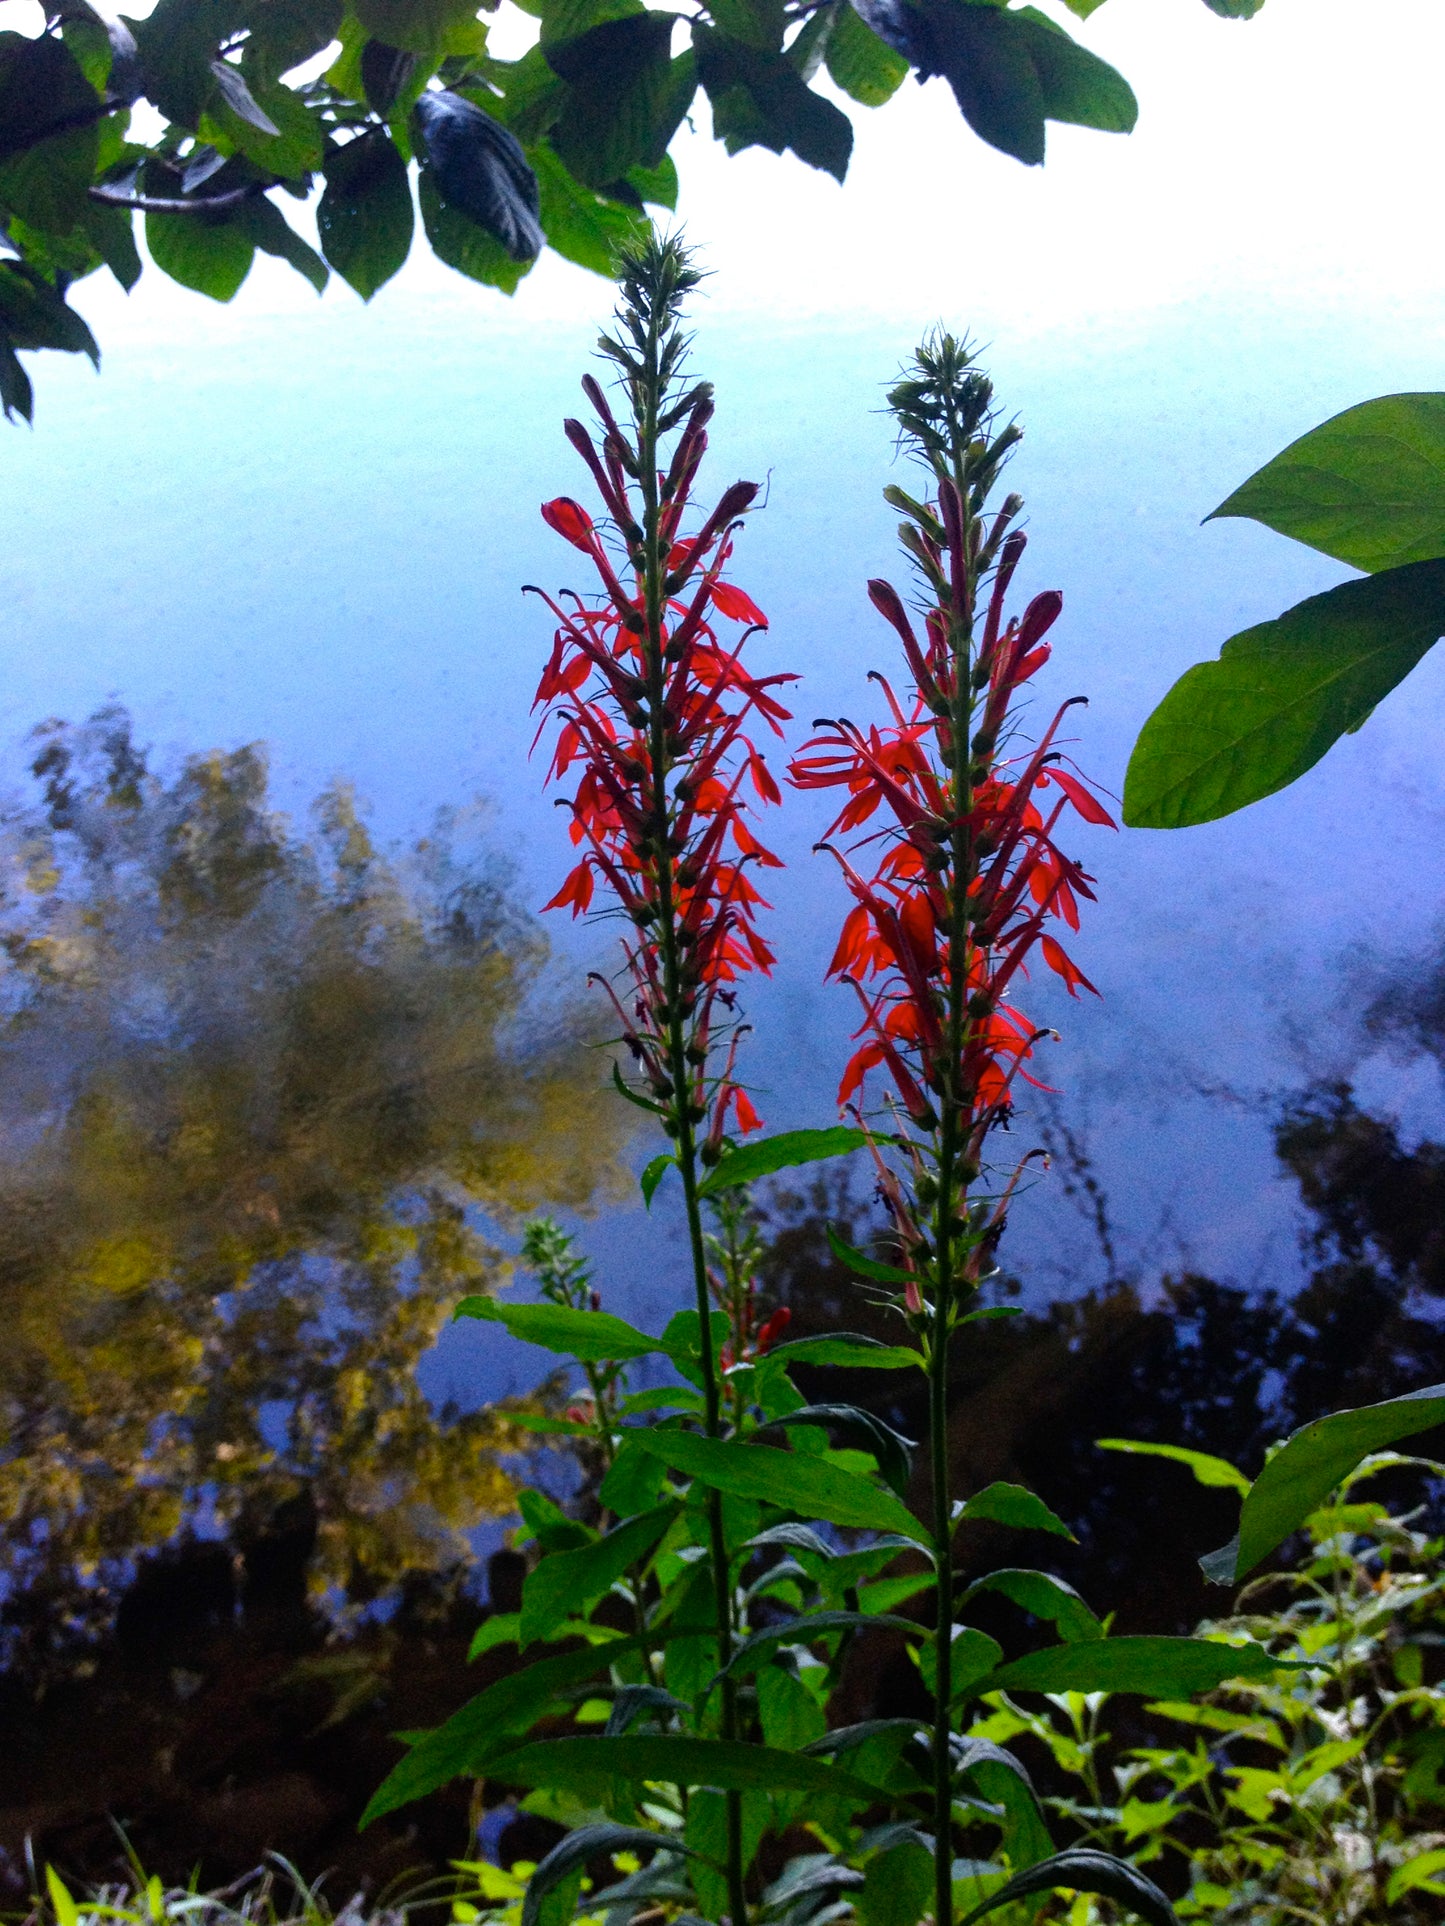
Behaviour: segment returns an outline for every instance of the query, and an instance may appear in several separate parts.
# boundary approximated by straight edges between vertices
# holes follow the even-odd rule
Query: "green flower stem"
[[[673,1088],[671,1121],[676,1129],[676,1161],[682,1183],[700,1329],[699,1341],[707,1436],[722,1435],[718,1362],[712,1339],[707,1261],[698,1188],[699,1161],[692,1093],[697,1080],[688,1061],[672,857],[669,848],[671,817],[667,780],[671,758],[665,698],[664,630],[666,602],[658,474],[658,420],[662,386],[659,362],[658,307],[654,302],[649,318],[644,375],[638,386],[638,454],[643,502],[643,580],[652,839],[658,886],[657,941],[662,962],[668,1071]],[[707,1512],[720,1670],[726,1670],[733,1653],[733,1597],[720,1492],[709,1489]],[[732,1926],[747,1926],[740,1793],[726,1793],[727,1871]],[[722,1738],[738,1738],[736,1682],[725,1676],[721,1690]]]

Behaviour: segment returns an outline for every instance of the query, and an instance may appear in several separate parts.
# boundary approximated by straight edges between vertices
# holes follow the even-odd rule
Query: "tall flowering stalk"
[[[557,731],[548,779],[577,779],[568,800],[579,859],[550,905],[582,914],[598,906],[629,921],[618,979],[598,979],[612,999],[637,1082],[623,1091],[655,1114],[672,1143],[684,1197],[699,1319],[706,1432],[721,1436],[723,1366],[711,1336],[709,1264],[698,1191],[703,1166],[719,1159],[727,1132],[759,1128],[751,1102],[734,1074],[741,1033],[735,985],[774,960],[756,925],[764,903],[754,873],[780,864],[752,832],[756,805],[780,801],[777,785],[751,734],[761,723],[778,735],[788,713],[769,692],[791,676],[754,677],[743,664],[744,644],[767,620],[743,591],[724,579],[739,520],[760,492],[756,483],[736,482],[709,511],[693,511],[693,494],[713,409],[711,385],[682,381],[689,343],[680,326],[682,302],[700,279],[677,239],[652,238],[621,260],[617,334],[601,337],[601,351],[620,371],[626,427],[593,377],[582,384],[598,418],[598,436],[569,419],[565,434],[586,463],[607,512],[602,525],[567,496],[544,505],[545,521],[590,560],[601,582],[600,595],[544,597],[558,624],[536,701]],[[710,1552],[720,1664],[726,1669],[734,1646],[734,1603],[718,1492],[708,1496]],[[728,1795],[728,1868],[732,1926],[746,1926],[740,1799]],[[729,1675],[720,1694],[722,1735],[738,1736],[736,1689]]]
[[[986,518],[985,505],[1019,430],[994,425],[991,386],[964,345],[944,334],[925,344],[889,398],[905,446],[928,471],[930,500],[887,491],[906,518],[900,532],[922,588],[919,624],[889,582],[872,580],[868,594],[901,642],[909,684],[902,695],[877,676],[889,719],[880,725],[828,721],[791,766],[795,785],[848,792],[827,836],[874,828],[842,850],[829,842],[853,899],[830,968],[858,997],[862,1017],[838,1099],[862,1112],[869,1076],[884,1072],[891,1155],[874,1146],[879,1179],[898,1244],[899,1305],[919,1340],[929,1378],[933,1553],[936,1567],[934,1766],[935,1921],[951,1921],[953,1526],[947,1448],[949,1340],[977,1304],[1025,1159],[980,1190],[989,1137],[1006,1122],[1041,1035],[1011,1000],[1035,950],[1073,993],[1091,987],[1050,927],[1077,927],[1079,899],[1092,899],[1091,879],[1054,839],[1067,812],[1112,827],[1112,819],[1057,746],[1067,702],[1030,745],[1018,729],[1018,702],[1051,653],[1046,638],[1063,605],[1054,591],[1036,596],[1017,619],[1006,616],[1006,594],[1025,547],[1015,494]]]

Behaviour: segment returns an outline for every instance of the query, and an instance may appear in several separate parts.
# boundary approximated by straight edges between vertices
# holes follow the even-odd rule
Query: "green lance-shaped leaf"
[[[1136,1693],[1154,1697],[1185,1697],[1215,1689],[1227,1680],[1262,1678],[1291,1667],[1257,1644],[1230,1645],[1210,1639],[1141,1636],[1113,1638],[1049,1647],[998,1667],[972,1685],[972,1693],[1007,1691]]]
[[[970,1926],[1002,1907],[1034,1895],[1063,1889],[1094,1894],[1112,1899],[1151,1926],[1179,1926],[1169,1899],[1146,1875],[1127,1862],[1091,1848],[1074,1848],[1045,1859],[1014,1876],[963,1917],[958,1926]]]
[[[654,1641],[643,1635],[613,1640],[590,1649],[548,1657],[493,1684],[471,1700],[441,1726],[421,1736],[383,1782],[361,1816],[360,1827],[449,1783],[454,1778],[488,1771],[494,1756],[515,1747],[517,1740],[557,1695],[606,1671],[615,1660],[639,1651]]]
[[[1096,1448],[1132,1455],[1153,1456],[1185,1464],[1201,1486],[1212,1488],[1232,1488],[1245,1495],[1250,1488],[1248,1478],[1231,1463],[1214,1455],[1174,1445],[1149,1441],[1103,1438],[1095,1440]]]
[[[725,1190],[749,1184],[783,1169],[829,1159],[866,1147],[870,1139],[864,1131],[849,1126],[834,1126],[822,1129],[806,1129],[776,1134],[727,1152],[697,1188],[700,1197],[711,1197]]]
[[[725,1493],[769,1503],[802,1516],[845,1526],[900,1533],[919,1543],[929,1543],[928,1533],[897,1496],[822,1460],[775,1448],[707,1438],[692,1432],[657,1430],[629,1434],[645,1452],[677,1471]]]
[[[725,1791],[799,1791],[839,1797],[863,1804],[875,1801],[878,1789],[818,1759],[743,1742],[662,1735],[604,1738],[584,1737],[542,1741],[490,1758],[489,1774],[509,1783],[574,1791],[584,1798],[604,1787],[609,1780],[651,1781],[689,1787],[708,1786]]]
[[[850,1631],[886,1629],[921,1638],[927,1634],[917,1622],[894,1614],[841,1611],[811,1611],[749,1635],[735,1650],[728,1664],[716,1677],[751,1675],[769,1662],[781,1644],[805,1645],[829,1634]]]
[[[769,1360],[784,1359],[788,1364],[799,1363],[825,1365],[851,1369],[883,1369],[922,1368],[921,1354],[907,1347],[888,1346],[873,1338],[857,1334],[843,1333],[789,1340],[772,1347],[768,1354]]]
[[[364,300],[368,300],[405,264],[414,233],[414,211],[406,164],[385,128],[374,128],[328,155],[325,166],[326,185],[317,209],[318,232],[327,261]]]
[[[849,1269],[871,1281],[905,1286],[909,1284],[919,1285],[922,1281],[917,1273],[871,1257],[845,1242],[831,1226],[825,1227],[828,1243],[835,1257]]]
[[[1335,587],[1226,641],[1217,660],[1189,668],[1147,720],[1131,755],[1125,782],[1124,819],[1131,827],[1176,828],[1218,819],[1280,790],[1311,768],[1344,733],[1357,729],[1445,631],[1445,560],[1416,563]]]
[[[1445,393],[1419,392],[1380,397],[1349,408],[1297,439],[1245,482],[1206,519],[1246,517],[1368,573],[1445,557]]]
[[[816,1404],[803,1406],[770,1421],[777,1427],[816,1425],[838,1434],[848,1443],[873,1455],[885,1481],[901,1498],[905,1495],[911,1474],[913,1441],[906,1438],[874,1414],[857,1406],[841,1404]]]
[[[1076,1590],[1064,1581],[1049,1574],[1030,1569],[1004,1568],[987,1574],[969,1585],[959,1604],[964,1605],[982,1592],[995,1592],[1009,1598],[1034,1617],[1053,1623],[1067,1643],[1086,1643],[1104,1638],[1103,1626]]]
[[[485,1296],[469,1296],[458,1305],[453,1317],[502,1322],[514,1336],[561,1355],[571,1356],[581,1363],[618,1362],[667,1351],[662,1339],[650,1337],[611,1313],[547,1304],[507,1305]]]
[[[1014,1529],[1037,1530],[1073,1540],[1074,1535],[1067,1526],[1043,1501],[1025,1487],[1001,1481],[992,1484],[957,1507],[957,1519],[994,1522]]]
[[[659,1851],[675,1855],[691,1855],[691,1848],[673,1836],[610,1823],[585,1825],[570,1832],[540,1860],[528,1883],[522,1907],[520,1926],[539,1926],[543,1899],[593,1858],[614,1853]]]
[[[549,1636],[554,1628],[604,1595],[632,1566],[650,1553],[678,1511],[675,1503],[656,1507],[619,1525],[597,1542],[545,1556],[527,1577],[520,1617],[520,1642],[524,1645]]]
[[[1294,1532],[1360,1462],[1374,1452],[1445,1422],[1445,1383],[1370,1406],[1335,1413],[1299,1428],[1270,1459],[1245,1495],[1237,1539],[1200,1561],[1207,1578],[1216,1583],[1237,1583]]]

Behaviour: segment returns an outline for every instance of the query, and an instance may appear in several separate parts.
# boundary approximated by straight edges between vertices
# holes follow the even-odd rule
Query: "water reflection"
[[[274,811],[261,746],[193,756],[173,773],[151,767],[124,711],[110,706],[79,727],[49,722],[33,737],[32,789],[0,819],[5,965],[0,1034],[0,1279],[8,1340],[0,1351],[0,1545],[11,1648],[76,1640],[105,1618],[135,1554],[191,1529],[245,1543],[299,1495],[315,1516],[309,1586],[344,1614],[465,1553],[464,1530],[510,1508],[511,1484],[496,1454],[517,1439],[504,1409],[432,1408],[414,1372],[458,1296],[503,1266],[478,1218],[615,1195],[628,1120],[602,1091],[591,1015],[552,989],[542,938],[515,906],[471,819],[452,814],[401,860],[377,851],[344,784],[325,791],[304,834]]]

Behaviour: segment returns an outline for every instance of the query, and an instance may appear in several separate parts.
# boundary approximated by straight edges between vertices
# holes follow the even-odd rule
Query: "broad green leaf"
[[[1252,476],[1206,519],[1247,517],[1368,573],[1407,564],[1445,558],[1445,393],[1421,392],[1385,396],[1351,407],[1300,437]]]
[[[996,1668],[974,1688],[980,1692],[1027,1690],[1045,1692],[1123,1692],[1181,1698],[1213,1690],[1227,1680],[1263,1678],[1290,1668],[1257,1644],[1229,1645],[1210,1639],[1141,1636],[1111,1638],[1046,1648]]]
[[[232,217],[262,251],[284,260],[305,278],[319,293],[323,291],[329,276],[326,263],[289,224],[278,207],[266,196],[258,196],[244,203]]]
[[[1239,1535],[1231,1544],[1201,1560],[1206,1577],[1217,1583],[1239,1582],[1313,1513],[1348,1473],[1373,1452],[1445,1423],[1445,1387],[1443,1383],[1374,1405],[1335,1413],[1301,1427],[1274,1453],[1248,1491],[1242,1508]]]
[[[908,61],[867,26],[848,0],[835,0],[832,24],[825,41],[824,60],[829,76],[846,95],[865,106],[876,108],[888,102],[909,73]]]
[[[524,1645],[546,1637],[571,1615],[582,1613],[617,1582],[629,1568],[649,1554],[677,1513],[677,1505],[666,1503],[621,1524],[595,1543],[543,1557],[526,1579],[520,1621],[520,1642]]]
[[[599,1502],[620,1517],[633,1517],[656,1503],[666,1479],[666,1470],[661,1461],[643,1448],[643,1441],[648,1434],[645,1430],[635,1429],[624,1433],[623,1441],[599,1489]]]
[[[921,16],[926,28],[915,57],[922,78],[937,72],[948,80],[965,120],[983,140],[1027,164],[1042,164],[1045,152],[1045,123],[1049,118],[1116,132],[1129,132],[1137,115],[1137,104],[1127,83],[1114,69],[1077,43],[1045,15],[1032,7],[1006,8],[997,5],[958,4],[958,0],[915,0],[908,12]]]
[[[1214,820],[1286,787],[1315,764],[1342,734],[1360,727],[1380,701],[1410,672],[1445,630],[1445,561],[1416,563],[1338,586],[1226,641],[1217,661],[1195,665],[1178,681],[1145,723],[1131,756],[1125,783],[1124,820],[1133,827],[1174,828]]]
[[[916,1839],[904,1838],[870,1858],[865,1870],[863,1887],[855,1903],[860,1926],[914,1926],[928,1914],[933,1896],[933,1862],[931,1853]]]
[[[89,328],[80,315],[70,308],[56,289],[25,264],[0,258],[0,331],[15,349],[51,349],[85,353],[98,367],[99,351]]]
[[[255,242],[240,224],[232,220],[150,212],[144,217],[147,247],[156,266],[180,284],[220,302],[230,302],[243,283],[252,264]]]
[[[496,1754],[509,1750],[557,1695],[602,1673],[616,1660],[652,1644],[650,1637],[637,1636],[610,1641],[597,1647],[548,1657],[493,1684],[466,1704],[441,1726],[421,1736],[386,1778],[363,1812],[360,1828],[465,1774],[480,1775]]]
[[[641,0],[529,0],[529,11],[535,11],[541,21],[540,37],[543,47],[577,38],[600,25],[627,18],[636,18],[645,11]]]
[[[1014,1529],[1037,1530],[1072,1539],[1074,1534],[1043,1501],[1025,1487],[1001,1481],[994,1483],[966,1501],[958,1510],[959,1520],[991,1521]]]
[[[551,133],[552,145],[576,181],[599,190],[624,177],[633,166],[659,167],[697,88],[695,64],[690,53],[673,62],[670,50],[676,15],[658,11],[647,11],[594,27],[574,38],[545,45],[546,64],[569,85]]]
[[[599,1535],[594,1529],[571,1517],[547,1493],[527,1487],[518,1493],[518,1507],[526,1524],[544,1552],[566,1551],[595,1543]]]
[[[982,1592],[996,1592],[1010,1599],[1034,1617],[1053,1623],[1064,1640],[1070,1643],[1095,1641],[1104,1637],[1103,1626],[1075,1589],[1066,1582],[1051,1575],[1031,1569],[1004,1568],[985,1575],[968,1586],[960,1603],[964,1604]]]
[[[807,1129],[780,1133],[727,1152],[697,1188],[701,1198],[754,1182],[779,1170],[838,1157],[867,1146],[868,1134],[849,1126],[833,1126],[822,1129]]]
[[[860,1606],[865,1612],[890,1613],[897,1606],[935,1585],[935,1578],[933,1572],[919,1572],[892,1578],[883,1578],[863,1586],[859,1591]]]
[[[679,182],[676,167],[670,155],[666,155],[655,169],[635,167],[628,170],[625,181],[634,190],[645,205],[664,207],[670,211],[676,209],[679,190]]]
[[[1051,1856],[1055,1848],[1031,1781],[1021,1762],[1004,1749],[976,1739],[964,1741],[957,1768],[959,1778],[968,1777],[981,1795],[1003,1808],[1001,1845],[1012,1867],[1023,1868],[1042,1862]]]
[[[782,48],[786,22],[783,0],[709,0],[708,14],[715,26],[732,39],[765,52],[777,52]]]
[[[964,1916],[958,1926],[970,1926],[1001,1907],[1038,1894],[1061,1890],[1095,1894],[1110,1899],[1151,1926],[1179,1926],[1167,1896],[1143,1873],[1125,1861],[1091,1848],[1073,1848],[1052,1856],[1015,1875]]]
[[[660,1851],[672,1854],[689,1854],[692,1849],[672,1835],[619,1825],[600,1823],[576,1828],[555,1845],[538,1864],[528,1883],[520,1918],[520,1926],[539,1926],[543,1898],[595,1857],[623,1852],[631,1853]]]
[[[885,1481],[901,1498],[905,1496],[911,1474],[913,1441],[905,1438],[873,1413],[852,1405],[822,1404],[803,1406],[772,1421],[777,1426],[816,1425],[839,1434],[854,1447],[872,1454]]]
[[[453,1318],[470,1318],[503,1323],[514,1336],[558,1354],[570,1356],[583,1363],[625,1361],[666,1350],[663,1340],[647,1336],[610,1312],[575,1309],[556,1304],[502,1304],[487,1296],[472,1296],[460,1301]]]
[[[1042,11],[1028,5],[1010,11],[1003,17],[1024,22],[1037,30],[1030,50],[1041,85],[1046,119],[1100,131],[1131,133],[1138,118],[1138,102],[1129,84],[1114,68],[1075,41]]]
[[[537,1742],[490,1760],[489,1775],[513,1784],[566,1788],[585,1796],[614,1779],[714,1787],[720,1790],[806,1791],[868,1803],[877,1798],[877,1789],[818,1759],[742,1742],[659,1735],[604,1738],[582,1737]]]
[[[895,1495],[818,1459],[770,1447],[707,1438],[691,1432],[657,1430],[632,1434],[642,1449],[676,1471],[735,1496],[759,1500],[803,1516],[845,1526],[895,1532],[925,1544],[929,1534]]]
[[[1202,1487],[1234,1489],[1245,1495],[1250,1488],[1248,1478],[1232,1464],[1214,1455],[1174,1445],[1149,1441],[1104,1438],[1095,1440],[1096,1448],[1132,1455],[1153,1456],[1185,1464]]]
[[[613,274],[618,249],[647,229],[647,217],[578,183],[548,145],[540,144],[528,151],[539,186],[541,222],[549,245],[563,257],[591,271],[609,277]]]
[[[779,154],[789,150],[809,164],[828,171],[841,181],[846,173],[854,138],[851,123],[835,105],[810,89],[785,54],[751,47],[698,22],[692,27],[698,74],[711,102],[714,133],[732,155],[757,144]],[[772,1141],[733,1153],[743,1157],[762,1150]],[[787,1162],[813,1161],[813,1156],[840,1154],[824,1151],[805,1158],[788,1158]],[[758,1171],[759,1176],[783,1165],[770,1163]],[[788,1133],[795,1136],[830,1133]]]
[[[1064,0],[1065,6],[1078,18],[1087,19],[1105,0]]]
[[[418,199],[427,238],[437,258],[464,275],[511,296],[532,265],[531,261],[518,262],[493,235],[443,201],[427,168],[423,167],[418,178]]]
[[[326,185],[317,208],[318,232],[326,259],[363,300],[368,300],[402,267],[410,251],[414,228],[414,211],[406,164],[385,128],[373,128],[330,154],[325,167]]]
[[[883,1369],[922,1368],[921,1354],[907,1347],[887,1346],[876,1339],[856,1334],[842,1334],[793,1339],[773,1346],[768,1355],[769,1359],[784,1359],[788,1364],[803,1363],[854,1369]]]
[[[48,33],[32,37],[6,31],[0,34],[0,207],[39,229],[65,233],[82,220],[98,156],[100,133],[93,111],[98,97],[69,47]]]
[[[1248,19],[1254,17],[1264,5],[1264,0],[1204,0],[1204,4],[1214,13],[1222,18],[1235,19]]]

